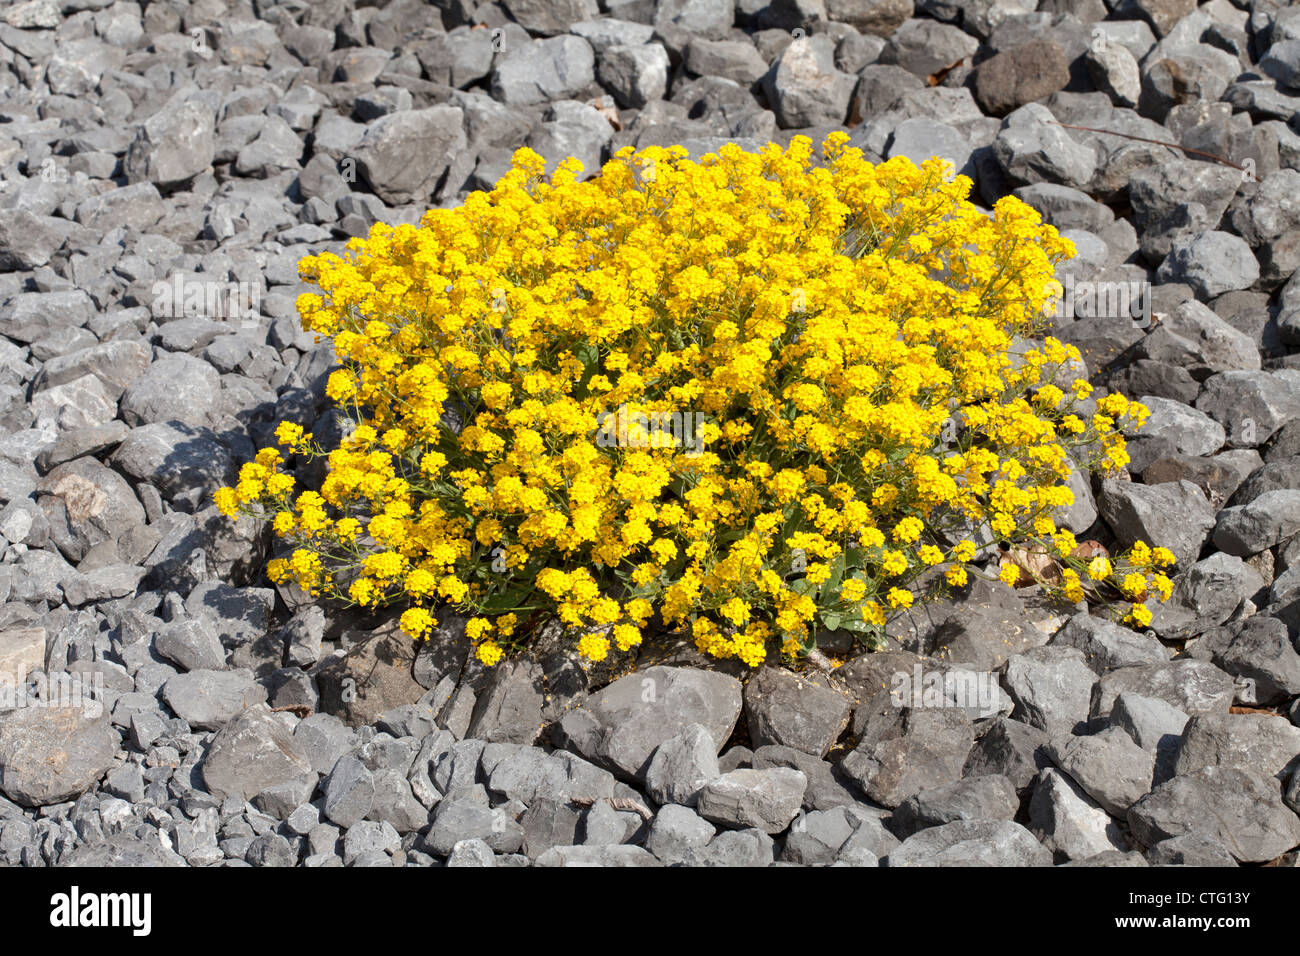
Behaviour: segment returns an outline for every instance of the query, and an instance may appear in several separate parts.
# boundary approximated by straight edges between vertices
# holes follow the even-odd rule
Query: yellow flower
[[[475,651],[475,655],[479,661],[488,667],[494,667],[504,656],[501,647],[494,642],[488,641],[478,645]]]
[[[1147,410],[1113,393],[1085,410],[1089,384],[1069,381],[1079,350],[1045,334],[1045,286],[1075,247],[1022,201],[1008,195],[987,212],[969,202],[970,181],[931,161],[918,166],[901,156],[875,166],[839,132],[826,138],[819,161],[807,136],[750,153],[731,143],[695,161],[683,147],[623,148],[585,180],[571,159],[548,175],[541,155],[521,149],[496,185],[409,224],[377,225],[339,250],[304,257],[298,273],[314,289],[296,299],[304,329],[331,340],[339,363],[324,386],[344,438],[328,449],[293,422],[275,424],[276,447],[261,449],[213,499],[222,514],[264,519],[290,548],[266,573],[328,599],[370,608],[403,599],[408,633],[434,633],[420,609],[442,602],[465,614],[488,608],[469,627],[478,660],[493,665],[548,617],[571,629],[585,658],[632,651],[645,625],[688,630],[703,653],[757,667],[773,647],[796,653],[815,637],[818,617],[859,611],[874,630],[915,596],[901,585],[948,558],[948,583],[963,584],[978,547],[953,529],[986,527],[1009,545],[1075,546],[1052,518],[1071,503],[1070,470],[1088,452],[1102,469],[1126,467],[1123,433],[1141,425]],[[292,452],[309,461],[320,486],[299,491],[283,459]],[[1129,567],[1148,573],[1173,564],[1168,551],[1136,549]],[[1064,589],[1082,598],[1082,582],[1065,576]]]
[[[1105,579],[1113,573],[1113,569],[1109,560],[1103,556],[1097,556],[1090,561],[1087,568],[1087,573],[1092,580],[1100,581]]]

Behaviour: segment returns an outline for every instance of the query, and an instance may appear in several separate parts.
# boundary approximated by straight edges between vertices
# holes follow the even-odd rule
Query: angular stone
[[[707,784],[699,791],[697,810],[701,817],[712,822],[740,828],[753,827],[770,834],[783,831],[800,810],[807,779],[802,772],[780,767],[763,770],[736,770],[720,776]]]
[[[1122,818],[1130,806],[1151,791],[1154,767],[1154,756],[1137,746],[1125,732],[1117,728],[1086,737],[1062,736],[1052,738],[1045,751],[1056,765],[1068,775],[1109,813]]]
[[[973,728],[965,713],[959,710],[903,708],[895,727],[879,740],[865,740],[840,763],[841,770],[855,781],[870,799],[884,806],[895,807],[912,794],[959,780],[974,741]]]
[[[1075,648],[1083,653],[1085,662],[1099,675],[1112,668],[1153,663],[1165,663],[1170,656],[1159,641],[1102,618],[1092,616],[1086,612],[1072,616],[1052,638],[1050,646]]]
[[[427,202],[455,157],[466,148],[466,138],[462,127],[463,115],[459,108],[443,105],[421,110],[407,110],[381,117],[368,127],[356,150],[357,169],[379,197],[389,204],[398,205],[413,202]],[[576,38],[566,38],[581,43]]]
[[[220,800],[233,795],[246,802],[262,791],[285,784],[300,783],[306,778],[314,788],[316,776],[307,758],[299,749],[292,733],[287,730],[284,723],[264,704],[257,704],[235,716],[218,731],[208,748],[202,766],[203,781],[208,790]]]
[[[914,834],[888,855],[889,867],[947,866],[1052,866],[1052,853],[1035,840],[1032,833],[1013,821],[956,821],[941,826],[931,827]]]
[[[703,787],[720,777],[716,745],[703,725],[691,724],[679,734],[661,744],[656,750],[647,769],[645,778],[647,794],[659,804],[679,804],[685,806],[694,806]]]
[[[705,725],[715,743],[724,744],[730,737],[742,705],[741,682],[718,672],[656,666],[621,677],[561,720],[560,729],[568,747],[618,774],[641,780],[656,747],[694,723]]]
[[[0,715],[0,793],[26,807],[39,807],[75,799],[95,785],[109,769],[122,741],[101,707],[99,717],[90,717],[90,708],[79,706],[17,708]]]
[[[1122,828],[1067,775],[1053,769],[1044,771],[1035,788],[1029,811],[1031,832],[1040,839],[1047,848],[1071,859],[1085,859],[1099,853],[1128,849]]]
[[[175,714],[188,722],[192,727],[204,730],[218,730],[243,711],[266,701],[266,689],[254,681],[251,672],[246,670],[207,670],[194,670],[169,678],[163,686],[161,696]]]
[[[1300,817],[1283,803],[1276,780],[1261,772],[1230,767],[1207,766],[1190,774],[1177,776],[1158,787],[1128,810],[1127,819],[1136,840],[1149,848],[1164,840],[1191,834],[1198,834],[1220,841],[1237,861],[1260,863],[1273,860],[1300,843]]]
[[[804,680],[788,671],[773,667],[764,667],[746,683],[744,694],[746,714],[751,739],[755,747],[770,744],[787,745],[819,757],[825,755],[847,724],[852,701],[837,692]]]

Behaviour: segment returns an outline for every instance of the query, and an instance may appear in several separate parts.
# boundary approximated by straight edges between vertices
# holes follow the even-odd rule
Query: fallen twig
[[[1115,131],[1058,122],[1054,124],[1065,128],[1119,136],[1131,140],[1153,144],[1180,150],[1187,153],[1207,158],[1243,172],[1248,171],[1246,166],[1237,164],[1215,154],[1177,144]]]

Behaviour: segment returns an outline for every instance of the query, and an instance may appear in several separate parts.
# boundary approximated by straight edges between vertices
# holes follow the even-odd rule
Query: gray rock
[[[1085,859],[1104,852],[1126,850],[1128,844],[1121,827],[1068,776],[1054,769],[1043,771],[1035,787],[1029,810],[1031,832],[1049,849],[1073,860]]]
[[[138,481],[146,481],[158,489],[165,499],[181,510],[197,512],[207,505],[218,488],[233,483],[236,473],[229,453],[210,429],[193,427],[177,421],[155,423],[132,429],[119,446],[112,459],[115,466]]]
[[[1158,787],[1128,810],[1127,819],[1136,840],[1149,848],[1162,841],[1190,834],[1198,834],[1221,842],[1238,862],[1266,862],[1276,858],[1300,842],[1300,817],[1283,804],[1276,780],[1260,772],[1229,767],[1208,766],[1189,774],[1177,776]]]
[[[1015,786],[1009,778],[999,775],[992,774],[970,777],[917,793],[902,802],[894,812],[891,822],[896,833],[906,836],[924,828],[943,825],[959,820],[1010,820],[1015,817],[1020,805]]]
[[[924,78],[974,54],[980,46],[977,39],[954,26],[923,18],[906,19],[888,38],[887,43],[879,58],[879,63],[896,64]]]
[[[884,806],[895,807],[912,794],[961,779],[963,767],[974,741],[974,732],[965,712],[949,709],[918,709],[909,707],[901,710],[896,725],[879,740],[866,739],[840,763],[841,770],[856,782],[870,799]]]
[[[1256,554],[1288,539],[1300,532],[1300,490],[1276,490],[1263,493],[1247,504],[1227,508],[1220,512],[1214,527],[1213,539],[1216,547],[1230,554],[1244,557]]]
[[[695,805],[703,787],[720,777],[716,746],[707,728],[699,724],[691,724],[680,733],[659,746],[652,757],[645,776],[646,793],[659,804]]]
[[[720,772],[749,767],[757,769],[782,766],[802,771],[808,779],[803,805],[805,810],[826,810],[857,803],[856,785],[831,762],[791,748],[779,745],[768,745],[755,750],[747,761],[736,760],[737,751],[744,748],[732,748],[720,763]]]
[[[1088,737],[1056,736],[1046,746],[1047,755],[1108,813],[1122,818],[1130,806],[1151,791],[1154,768],[1154,756],[1140,747],[1123,731],[1116,727]]]
[[[226,653],[214,631],[205,618],[176,621],[166,625],[154,637],[154,649],[160,655],[185,670],[221,670],[226,664]]]
[[[819,757],[825,755],[847,724],[851,707],[850,700],[837,692],[802,679],[788,671],[773,667],[764,667],[746,683],[744,694],[746,715],[753,746],[776,744],[789,746]]]
[[[667,90],[669,62],[668,52],[659,44],[612,45],[601,52],[597,77],[602,85],[612,93],[622,108],[641,109],[649,102],[663,98]]]
[[[827,811],[816,811],[799,815],[793,822],[781,853],[781,859],[805,866],[828,865],[836,860],[842,848],[854,835],[861,823],[858,817],[845,808],[837,808]]]
[[[1049,738],[1046,732],[1022,722],[1004,717],[996,717],[972,747],[963,770],[964,776],[1001,775],[1012,781],[1018,791],[1026,789],[1041,770],[1051,765],[1050,759],[1043,749]]]
[[[1169,658],[1168,653],[1160,643],[1152,637],[1138,633],[1106,619],[1092,616],[1086,612],[1072,616],[1051,639],[1050,646],[1074,648],[1082,652],[1086,664],[1099,675],[1112,668],[1152,663],[1165,663]]]
[[[1137,350],[1139,356],[1184,367],[1196,378],[1203,378],[1214,373],[1229,370],[1257,370],[1260,366],[1260,355],[1253,338],[1235,328],[1202,303],[1188,298],[1163,315],[1162,321],[1140,344]]]
[[[373,773],[373,793],[370,808],[366,815],[369,820],[383,822],[390,825],[400,834],[414,832],[426,826],[429,820],[429,812],[415,796],[404,770],[390,768]]]
[[[348,828],[343,841],[343,857],[345,866],[357,865],[359,860],[367,854],[375,853],[388,854],[394,853],[400,848],[401,838],[397,831],[387,822],[359,821]]]
[[[1195,622],[1186,629],[1193,632],[1204,630],[1226,622],[1242,603],[1259,592],[1265,583],[1257,570],[1239,558],[1219,551],[1191,566],[1177,581],[1171,600],[1159,609],[1159,615],[1152,625],[1159,631],[1164,632],[1166,615],[1173,619],[1182,614],[1191,615]]]
[[[1300,389],[1278,376],[1268,372],[1237,370],[1218,373],[1206,379],[1196,403],[1197,409],[1207,414],[1225,427],[1227,439],[1233,447],[1255,447],[1263,444],[1285,424],[1300,417]]]
[[[595,79],[595,60],[591,45],[579,36],[562,35],[513,48],[496,63],[491,79],[491,90],[493,98],[508,106],[526,105],[573,97],[589,86]]]
[[[214,115],[212,108],[202,97],[187,95],[183,92],[176,94],[139,126],[123,160],[123,169],[129,183],[148,181],[165,188],[185,184],[210,167],[215,154]]]
[[[80,458],[58,466],[46,475],[34,489],[40,495],[38,503],[48,522],[50,536],[64,556],[73,561],[81,561],[94,546],[121,539],[135,530],[146,521],[144,509],[128,485],[118,474],[91,458]]]
[[[683,60],[688,71],[697,76],[717,76],[745,85],[754,83],[768,71],[768,64],[752,43],[740,40],[712,40],[697,38],[690,41],[683,53]]]
[[[290,664],[306,668],[316,663],[320,656],[326,625],[324,609],[317,605],[309,605],[297,610],[281,631],[280,636],[286,648],[286,660]]]
[[[715,828],[690,808],[674,804],[670,804],[660,808],[650,826],[644,847],[668,866],[684,862],[689,849],[706,847],[717,832]]]
[[[1177,454],[1192,456],[1207,456],[1219,451],[1227,440],[1227,433],[1222,425],[1206,413],[1179,402],[1151,395],[1144,395],[1137,399],[1151,411],[1150,416],[1140,429],[1125,429],[1126,434],[1139,436],[1144,439],[1150,438],[1167,440]]]
[[[1294,727],[1286,718],[1238,714],[1222,715],[1199,715],[1189,720],[1182,734],[1175,767],[1176,775],[1186,775],[1208,766],[1235,767],[1271,775],[1284,784],[1288,782],[1300,761],[1300,728]]]
[[[420,110],[405,110],[382,117],[369,126],[356,148],[357,169],[376,194],[387,203],[396,205],[413,202],[428,202],[443,175],[466,146],[466,138],[462,127],[463,115],[458,107],[442,105]]]
[[[148,369],[151,359],[151,350],[144,342],[127,339],[114,339],[51,358],[45,362],[36,380],[36,389],[41,389],[71,382],[91,373],[103,383],[109,395],[115,400]]]
[[[905,119],[895,127],[885,149],[886,158],[904,155],[918,165],[936,155],[951,162],[954,171],[960,173],[965,171],[970,161],[972,147],[966,136],[953,126],[926,118]]]
[[[1131,547],[1138,540],[1165,547],[1172,551],[1179,564],[1189,564],[1195,561],[1210,530],[1215,527],[1215,514],[1200,488],[1187,481],[1150,486],[1110,479],[1105,479],[1098,500],[1100,514],[1113,531],[1123,548]]]
[[[763,81],[779,125],[786,129],[825,125],[838,125],[844,122],[855,83],[853,76],[837,70],[834,61],[834,43],[828,35],[800,36],[786,48]]]
[[[1133,222],[1140,236],[1142,253],[1150,261],[1160,261],[1169,254],[1176,241],[1188,238],[1198,233],[1217,228],[1240,183],[1240,173],[1229,168],[1188,158],[1171,158],[1166,161],[1137,169],[1130,177],[1129,186],[1133,212]]]
[[[742,705],[740,681],[717,672],[656,666],[621,677],[577,709],[568,712],[559,725],[567,746],[593,762],[628,778],[642,779],[655,748],[693,723],[705,725],[715,743],[728,741]]]
[[[187,355],[169,354],[159,358],[125,390],[119,403],[120,416],[132,426],[175,421],[194,427],[202,427],[211,421],[217,409],[220,395],[220,380],[217,371],[207,363]]]
[[[1250,288],[1260,277],[1259,263],[1246,242],[1239,237],[1225,232],[1211,230],[1197,233],[1187,238],[1176,241],[1157,271],[1157,278],[1159,282],[1188,284],[1199,296],[1210,298],[1233,290]]]
[[[449,867],[496,867],[496,858],[491,848],[481,839],[474,838],[466,840],[459,841],[454,845],[445,865]]]
[[[1032,834],[1018,823],[1005,821],[957,821],[923,830],[911,836],[889,854],[887,864],[891,867],[949,866],[1050,866],[1053,862],[1051,852],[1035,840]]]
[[[1060,126],[1047,108],[1036,102],[1021,107],[1007,117],[992,147],[992,157],[1006,178],[1014,185],[1048,182],[1079,188],[1088,184],[1097,166],[1097,156],[1093,147],[1076,142]]]
[[[294,736],[265,704],[258,704],[233,717],[214,737],[205,756],[202,767],[203,780],[208,790],[220,799],[233,796],[246,801],[265,790],[282,785],[307,783],[309,793],[317,778],[309,762],[297,746]]]
[[[162,688],[161,696],[175,714],[188,722],[192,727],[204,730],[218,730],[246,709],[265,703],[267,695],[265,688],[255,682],[251,672],[245,669],[227,670],[197,669],[169,678]]]
[[[776,857],[774,841],[768,834],[757,828],[750,828],[742,830],[725,830],[719,833],[704,847],[688,847],[682,864],[686,866],[733,867],[737,866],[752,867],[764,867],[772,865]]]
[[[1116,699],[1110,713],[1110,726],[1124,730],[1137,745],[1153,754],[1155,761],[1155,783],[1161,783],[1173,776],[1182,733],[1188,719],[1188,715],[1165,701],[1131,692],[1122,692]]]
[[[1200,832],[1193,832],[1158,842],[1147,850],[1147,860],[1153,866],[1236,867],[1238,863],[1219,839]]]
[[[1130,692],[1158,699],[1187,714],[1210,713],[1226,713],[1232,704],[1234,694],[1233,679],[1213,664],[1206,661],[1179,659],[1163,664],[1136,665],[1118,668],[1103,674],[1095,689],[1091,709],[1092,719],[1109,714],[1119,694]]]
[[[581,812],[566,801],[558,801],[547,798],[541,798],[534,801],[518,820],[523,830],[522,852],[531,859],[535,860],[553,847],[574,845],[578,843],[578,832],[582,817]],[[493,812],[502,813],[501,807]]]
[[[345,829],[352,826],[370,813],[375,795],[375,779],[369,768],[356,756],[346,755],[339,758],[321,784],[324,800],[322,812],[330,821]]]
[[[1137,106],[1141,91],[1141,77],[1136,58],[1125,46],[1103,40],[1099,43],[1095,38],[1086,55],[1086,65],[1090,76],[1097,89],[1105,93],[1115,106],[1131,108]]]
[[[438,805],[430,829],[421,839],[426,851],[438,856],[447,856],[459,840],[476,838],[484,840],[496,853],[514,853],[522,846],[524,837],[523,826],[500,808],[494,809],[489,806],[486,791],[479,785],[452,789]]]
[[[1267,705],[1280,703],[1300,693],[1300,655],[1295,651],[1285,623],[1279,619],[1263,615],[1254,615],[1232,627],[1214,628],[1204,634],[1191,649],[1191,656],[1204,660],[1208,659],[1228,673],[1251,682],[1253,702]]]
[[[642,847],[630,845],[592,846],[552,846],[535,858],[534,865],[540,867],[653,867],[662,865],[656,857]]]
[[[782,832],[800,810],[807,779],[802,772],[780,767],[761,770],[736,770],[718,777],[703,786],[698,795],[697,811],[703,818],[712,822],[740,828],[753,827],[770,834]]]
[[[502,663],[494,669],[488,687],[477,697],[467,734],[471,737],[489,742],[503,742],[533,744],[543,728],[544,674],[540,664],[527,658]]]
[[[75,799],[95,785],[110,767],[121,744],[120,737],[101,710],[98,716],[90,717],[90,707],[66,706],[16,708],[0,715],[0,793],[26,807],[40,807]]]
[[[129,834],[123,833],[98,843],[81,844],[59,859],[59,865],[73,867],[178,867],[187,865],[183,858],[157,840],[144,838],[134,833]]]
[[[1084,652],[1070,646],[1051,646],[1029,650],[1008,660],[1004,681],[1017,710],[1012,716],[1049,733],[1070,732],[1087,721],[1091,695],[1097,676],[1085,661]]]

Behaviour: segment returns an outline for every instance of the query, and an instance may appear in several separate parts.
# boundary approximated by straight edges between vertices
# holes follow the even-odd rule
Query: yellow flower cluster
[[[337,449],[323,450],[297,424],[280,424],[276,439],[292,454],[327,457],[322,488],[294,496],[277,451],[263,451],[216,500],[223,512],[263,514],[297,550],[268,573],[319,595],[363,606],[408,602],[401,626],[417,639],[434,633],[433,606],[451,605],[474,614],[468,634],[489,666],[519,644],[517,615],[553,613],[570,628],[583,655],[594,660],[635,647],[651,618],[690,630],[702,651],[756,665],[774,650],[807,650],[817,628],[848,628],[871,641],[891,613],[912,605],[915,576],[938,565],[951,585],[963,584],[977,550],[971,532],[985,522],[1004,540],[1054,540],[1054,513],[1071,503],[1068,456],[1115,470],[1128,462],[1119,428],[1141,421],[1146,410],[1115,395],[1093,400],[1086,381],[1056,382],[1080,355],[1055,339],[1035,340],[1054,269],[1074,248],[1024,203],[1006,197],[987,216],[967,201],[969,179],[947,179],[944,164],[896,158],[875,167],[833,133],[818,164],[807,137],[754,154],[730,145],[693,163],[681,147],[620,151],[594,179],[579,183],[574,159],[544,180],[542,157],[524,148],[495,189],[472,194],[460,208],[428,211],[419,227],[377,225],[344,254],[304,258],[300,273],[321,291],[298,299],[304,328],[332,338],[342,367],[329,377],[327,393],[358,425]]]

